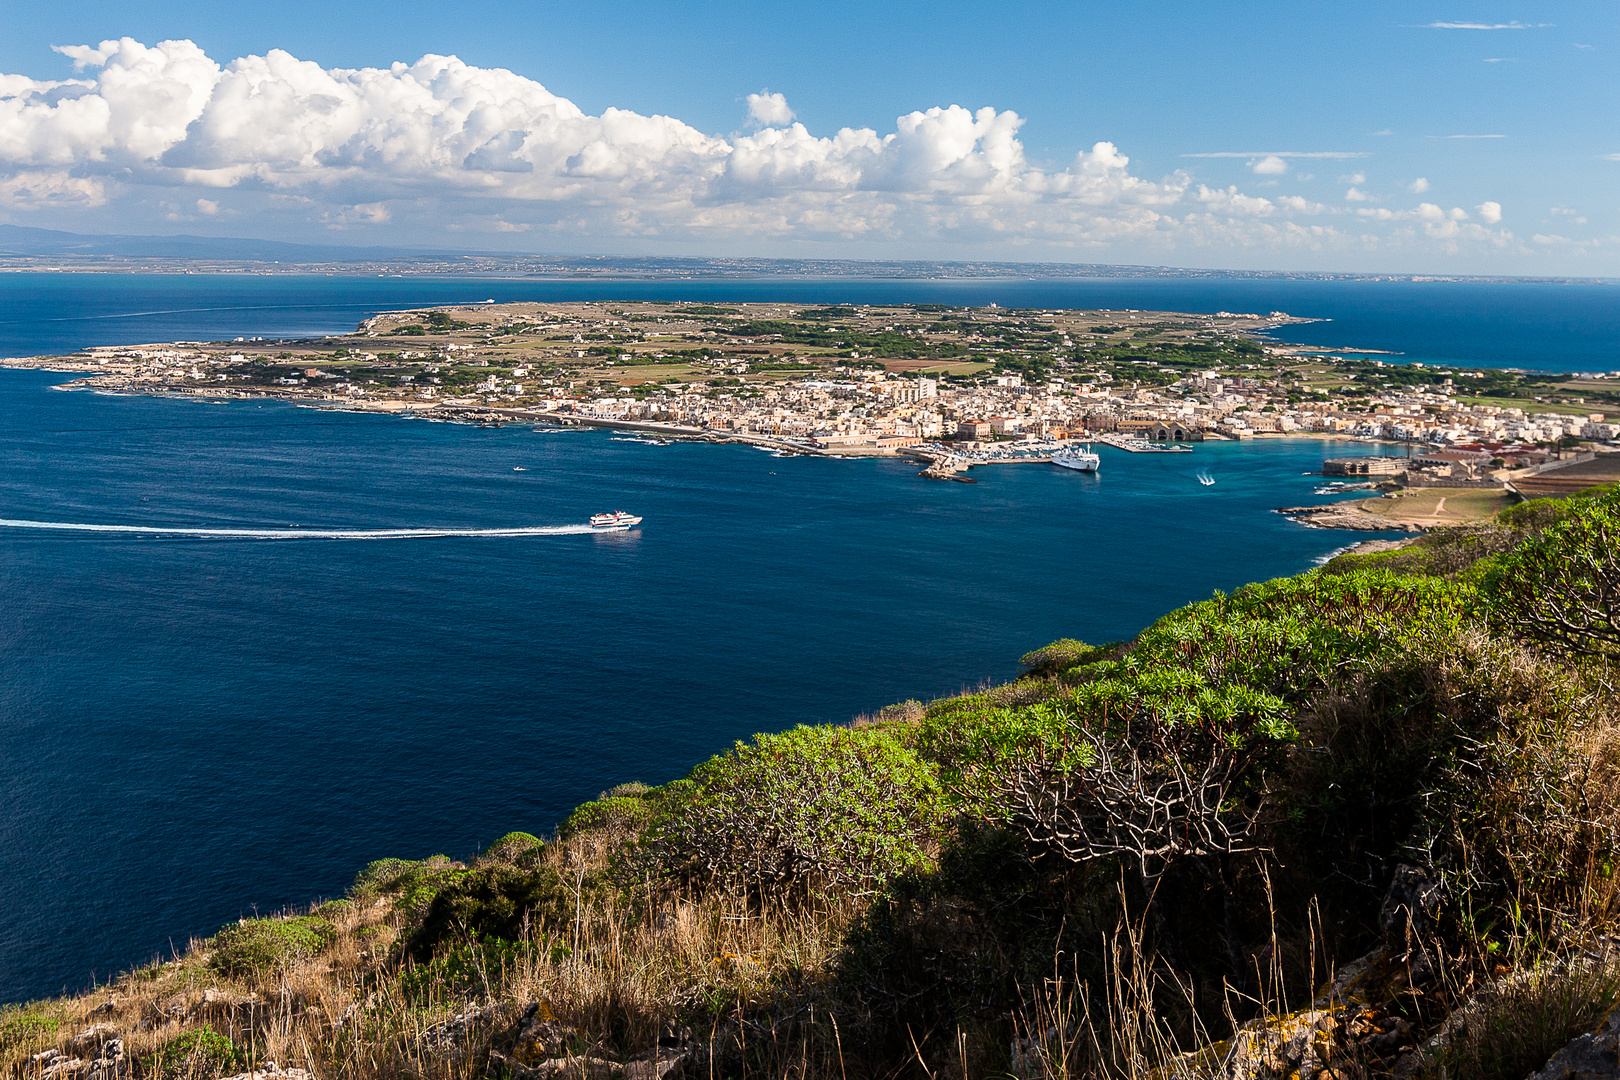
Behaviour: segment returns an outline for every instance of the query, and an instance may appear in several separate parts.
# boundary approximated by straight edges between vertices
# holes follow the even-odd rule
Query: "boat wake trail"
[[[505,528],[320,529],[312,528],[196,528],[181,526],[146,525],[117,525],[6,519],[0,519],[0,528],[135,535],[148,537],[215,538],[251,540],[281,540],[304,539],[337,540],[377,540],[455,537],[509,537],[578,535],[599,532],[588,524]]]

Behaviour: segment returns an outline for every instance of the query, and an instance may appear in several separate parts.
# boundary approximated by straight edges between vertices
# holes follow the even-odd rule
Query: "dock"
[[[1192,448],[1183,445],[1171,443],[1158,443],[1143,439],[1109,434],[1094,435],[1093,440],[1130,453],[1192,453]]]

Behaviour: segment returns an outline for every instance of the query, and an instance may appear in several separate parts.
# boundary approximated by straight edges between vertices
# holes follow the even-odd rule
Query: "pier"
[[[1162,444],[1143,439],[1107,434],[1094,436],[1094,441],[1131,453],[1192,453],[1191,447],[1172,443]]]

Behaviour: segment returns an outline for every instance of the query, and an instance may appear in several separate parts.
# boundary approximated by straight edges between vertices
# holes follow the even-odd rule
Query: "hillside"
[[[626,782],[576,810],[550,838],[512,832],[470,861],[382,859],[362,869],[343,900],[225,927],[178,958],[132,971],[89,993],[0,1012],[0,1066],[17,1079],[343,1078],[760,1077],[1525,1077],[1620,1005],[1615,871],[1620,823],[1620,726],[1612,675],[1620,640],[1620,492],[1517,505],[1486,525],[1432,532],[1415,543],[1242,589],[1168,614],[1129,643],[1057,642],[1025,657],[1022,678],[966,696],[896,705],[854,723],[759,735],[658,789]]]

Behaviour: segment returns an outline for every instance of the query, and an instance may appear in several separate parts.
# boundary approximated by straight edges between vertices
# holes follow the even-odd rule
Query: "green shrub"
[[[140,1076],[173,1080],[208,1080],[233,1072],[243,1059],[239,1050],[229,1038],[206,1025],[185,1032],[149,1053],[137,1058],[137,1071]]]
[[[417,961],[399,974],[398,985],[406,1000],[415,1004],[431,1006],[447,1001],[475,999],[488,992],[498,994],[512,976],[518,972],[523,961],[532,955],[534,946],[524,942],[472,937],[470,945],[447,946],[435,952],[431,958]]]
[[[312,914],[318,918],[334,922],[351,916],[355,910],[355,905],[352,900],[341,898],[323,902],[313,910]]]
[[[1498,561],[1486,582],[1495,615],[1517,634],[1571,655],[1620,657],[1620,497],[1612,495],[1567,503],[1560,519]]]
[[[406,875],[416,873],[421,866],[419,862],[394,858],[386,858],[372,861],[358,873],[349,890],[351,895],[385,893],[393,890]]]
[[[926,866],[945,817],[936,770],[902,738],[905,728],[888,725],[858,728],[798,727],[781,734],[763,735],[699,766],[682,785],[673,785],[660,797],[660,810],[636,859],[639,870],[668,882],[741,887],[752,892],[785,894],[806,888],[869,890],[901,873]]]
[[[599,798],[603,799],[616,798],[638,798],[643,797],[652,789],[644,783],[633,781],[619,784],[601,794]]]
[[[612,832],[622,834],[637,834],[643,830],[651,818],[651,807],[641,797],[605,797],[584,804],[574,810],[559,828],[559,836],[565,839],[588,832]]]
[[[456,868],[445,855],[435,855],[425,860],[413,861],[390,858],[375,861],[360,871],[349,891],[352,898],[367,899],[383,895],[395,898],[395,908],[411,919],[420,919],[440,889],[467,872]]]
[[[23,1010],[0,1012],[0,1050],[37,1044],[41,1040],[53,1035],[60,1028],[60,1021],[55,1018]]]
[[[1024,676],[1040,678],[1057,676],[1070,669],[1101,658],[1105,649],[1093,647],[1074,639],[1064,638],[1025,654],[1020,660]]]
[[[547,868],[526,872],[497,864],[467,872],[439,890],[426,909],[420,924],[407,940],[408,953],[418,961],[425,961],[446,947],[462,947],[479,940],[521,941],[525,936],[525,928],[541,923],[560,924],[572,919],[577,898],[574,889],[565,884],[554,870]]]
[[[544,846],[543,842],[537,837],[527,832],[510,832],[497,839],[483,853],[483,858],[508,863],[529,863],[538,857]]]
[[[239,977],[272,972],[322,951],[336,936],[332,925],[322,918],[308,916],[289,918],[270,918],[246,920],[224,928],[212,938],[209,965],[215,972],[231,977]]]

